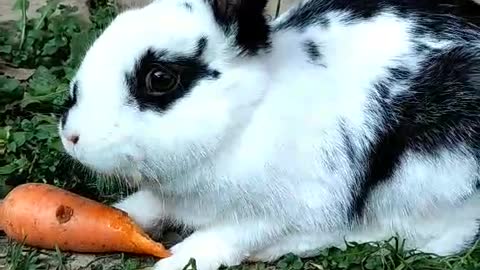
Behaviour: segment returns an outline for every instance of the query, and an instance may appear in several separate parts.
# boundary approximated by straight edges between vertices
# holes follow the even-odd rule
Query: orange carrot
[[[170,252],[161,244],[155,242],[142,231],[125,212],[50,185],[30,183],[21,185],[13,189],[0,204],[0,229],[3,229],[9,238],[36,247],[47,249],[54,249],[56,245],[60,250],[67,251],[93,253],[116,252],[123,252],[150,255],[162,258],[170,256]]]

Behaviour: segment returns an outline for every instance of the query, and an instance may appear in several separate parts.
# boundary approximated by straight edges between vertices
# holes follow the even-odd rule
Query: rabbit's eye
[[[147,74],[146,79],[146,85],[148,94],[153,95],[162,95],[175,89],[179,82],[179,78],[171,71],[163,67],[155,67]]]

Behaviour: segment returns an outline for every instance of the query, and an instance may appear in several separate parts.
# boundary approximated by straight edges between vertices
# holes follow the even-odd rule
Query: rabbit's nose
[[[77,144],[79,140],[79,135],[75,134],[73,135],[71,135],[67,137],[67,140],[74,144]]]

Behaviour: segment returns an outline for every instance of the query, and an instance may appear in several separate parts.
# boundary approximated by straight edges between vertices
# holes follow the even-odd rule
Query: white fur
[[[130,214],[146,229],[160,219],[171,219],[196,229],[195,233],[172,249],[174,255],[159,262],[155,270],[179,270],[194,256],[199,270],[214,270],[222,264],[235,265],[247,259],[273,260],[290,251],[304,256],[315,254],[316,250],[334,245],[342,247],[344,238],[356,241],[385,240],[397,233],[408,238],[408,246],[442,254],[460,251],[459,239],[467,240],[474,235],[479,206],[478,196],[458,205],[459,198],[470,196],[473,191],[474,158],[461,151],[441,153],[440,158],[435,160],[415,154],[407,155],[394,179],[377,189],[367,207],[369,217],[363,226],[351,228],[346,219],[356,164],[350,162],[343,148],[338,124],[341,119],[351,132],[354,145],[361,151],[366,151],[369,143],[376,140],[370,124],[383,125],[381,115],[364,113],[365,107],[372,106],[367,99],[372,83],[384,74],[387,66],[406,65],[414,72],[421,57],[414,52],[409,31],[412,23],[387,13],[370,20],[347,24],[341,22],[342,13],[332,13],[330,27],[312,26],[302,32],[284,31],[273,33],[273,51],[254,57],[236,58],[229,48],[230,44],[216,24],[204,0],[191,0],[195,12],[188,12],[180,6],[183,0],[155,1],[142,9],[128,11],[120,15],[90,48],[76,76],[79,83],[78,103],[70,111],[67,123],[61,134],[66,150],[77,159],[99,171],[129,173],[140,170],[146,179],[142,190],[116,205]],[[127,92],[123,76],[126,71],[131,70],[136,58],[148,47],[183,53],[192,51],[201,34],[209,38],[208,46],[203,60],[223,74],[218,80],[202,80],[190,93],[165,113],[143,112],[125,103]],[[309,63],[301,49],[301,42],[307,38],[323,44],[321,65]],[[64,138],[77,133],[81,138],[75,147]],[[450,45],[425,39],[425,43],[441,48]],[[396,90],[400,94],[406,88],[399,86]],[[431,179],[436,180],[434,189]]]

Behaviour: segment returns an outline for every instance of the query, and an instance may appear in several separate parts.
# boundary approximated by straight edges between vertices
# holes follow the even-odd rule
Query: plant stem
[[[19,49],[22,49],[24,44],[26,35],[27,19],[27,0],[20,0],[21,2],[21,11],[22,15],[21,20],[21,35],[20,40]]]

